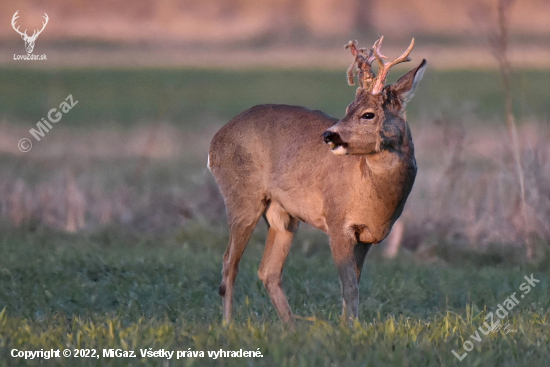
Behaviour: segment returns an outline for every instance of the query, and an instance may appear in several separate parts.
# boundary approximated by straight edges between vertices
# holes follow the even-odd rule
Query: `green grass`
[[[375,251],[369,255],[361,287],[360,318],[352,329],[340,323],[339,283],[324,236],[313,235],[320,247],[313,253],[304,253],[299,241],[310,234],[301,234],[287,262],[283,281],[292,308],[299,317],[296,331],[288,330],[279,323],[266,293],[256,275],[262,248],[262,229],[254,235],[242,261],[236,287],[235,322],[228,327],[221,323],[221,302],[217,294],[226,235],[223,231],[205,229],[184,236],[161,238],[139,236],[121,228],[113,228],[100,232],[77,236],[53,232],[38,228],[16,231],[3,228],[0,240],[0,307],[5,309],[0,316],[0,365],[162,366],[162,358],[102,358],[103,349],[139,350],[149,348],[175,351],[254,350],[260,349],[264,358],[201,358],[172,361],[170,365],[223,366],[474,366],[478,365],[505,366],[549,366],[550,274],[543,268],[521,268],[516,266],[482,267],[466,264],[461,267],[416,264],[406,257],[394,262],[383,261]],[[487,312],[493,311],[525,281],[523,277],[532,273],[541,281],[510,313],[504,323],[512,325],[509,334],[503,329],[484,337],[461,363],[451,352],[463,353],[462,345],[480,325]],[[11,358],[12,348],[27,350],[77,348],[96,349],[101,359],[56,358],[39,362]]]
[[[260,350],[264,358],[200,358],[171,361],[169,366],[550,366],[550,311],[550,269],[546,260],[538,265],[519,265],[518,250],[494,250],[496,254],[468,251],[437,242],[439,262],[429,265],[403,255],[396,261],[385,261],[374,248],[368,256],[362,281],[359,320],[352,329],[341,323],[340,285],[324,235],[301,230],[285,267],[283,285],[299,321],[294,332],[282,326],[256,273],[262,252],[265,230],[257,230],[244,255],[236,285],[235,322],[228,327],[221,323],[221,300],[216,291],[221,279],[221,261],[228,236],[223,227],[207,225],[207,219],[199,215],[176,232],[139,233],[135,226],[112,223],[103,229],[88,229],[74,236],[46,229],[30,219],[18,231],[0,222],[0,353],[0,366],[22,365],[65,366],[165,366],[161,358],[131,359],[114,358],[86,359],[67,358],[33,361],[11,358],[11,350],[94,348],[102,356],[102,349],[134,350],[138,356],[141,348],[163,349],[173,351]],[[84,133],[110,123],[127,128],[161,118],[198,137],[205,124],[220,124],[246,108],[259,103],[283,103],[303,105],[341,117],[356,88],[347,86],[344,72],[271,70],[233,71],[205,70],[42,70],[0,69],[0,118],[11,124],[31,126],[71,93],[80,103],[62,121],[63,126],[82,126]],[[419,124],[427,116],[425,128],[432,129],[430,118],[450,115],[452,121],[483,118],[496,122],[503,109],[500,79],[496,73],[480,71],[429,71],[409,109],[410,125]],[[191,157],[175,161],[152,161],[134,187],[136,200],[152,186],[157,192],[180,190],[193,196],[192,186],[203,184],[204,162],[190,162]],[[550,118],[548,71],[523,71],[514,80],[517,98],[515,102],[519,119],[533,115],[543,124]],[[78,178],[84,183],[100,182],[106,193],[129,181],[139,163],[136,158],[90,159],[78,169]],[[4,153],[0,158],[0,170],[5,177],[22,178],[32,185],[55,179],[69,163],[57,160],[17,158]],[[500,330],[473,342],[470,337],[483,323],[484,317],[517,290],[531,272],[540,282],[510,313],[505,322],[514,331]],[[463,353],[463,343],[469,339],[475,348],[460,362],[451,352]],[[307,238],[317,245],[309,249],[302,244]]]
[[[242,111],[254,105],[264,103],[280,103],[301,105],[341,117],[354,96],[355,88],[347,85],[344,71],[300,70],[254,70],[240,71],[218,70],[186,70],[166,69],[122,70],[112,69],[36,70],[2,68],[0,72],[0,117],[32,126],[52,108],[58,106],[69,93],[80,103],[63,121],[63,125],[95,127],[104,124],[114,123],[124,126],[150,122],[158,117],[188,129],[201,128],[212,120],[226,121]],[[409,115],[416,124],[419,117],[447,114],[462,116],[473,113],[488,119],[503,112],[503,93],[499,73],[487,71],[439,71],[429,70],[418,94],[409,108]],[[514,88],[518,97],[514,104],[519,117],[536,116],[547,119],[550,115],[550,108],[546,98],[550,93],[550,71],[521,71],[514,78]],[[400,69],[389,77],[394,80],[406,69]]]

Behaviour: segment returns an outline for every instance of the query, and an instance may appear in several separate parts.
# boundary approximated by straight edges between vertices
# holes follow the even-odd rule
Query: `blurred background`
[[[419,172],[404,213],[383,250],[390,257],[401,251],[422,261],[469,261],[489,263],[548,260],[550,233],[550,4],[547,0],[513,1],[390,0],[382,2],[359,0],[281,0],[265,1],[237,0],[37,1],[5,0],[0,3],[0,224],[5,228],[33,231],[49,230],[76,233],[79,237],[110,230],[136,237],[146,236],[202,247],[224,248],[227,235],[223,202],[209,173],[205,169],[209,142],[216,130],[238,113],[259,103],[280,103],[300,105],[342,117],[356,90],[346,82],[346,70],[353,58],[342,46],[355,38],[362,47],[370,47],[381,34],[385,36],[383,51],[389,57],[397,57],[415,36],[416,42],[411,63],[397,67],[390,75],[391,82],[426,58],[429,68],[407,113],[416,146]],[[20,29],[40,29],[46,12],[50,21],[37,39],[33,54],[48,56],[46,61],[15,60],[15,55],[26,55],[23,41],[10,24],[17,10]],[[78,103],[37,142],[29,132],[52,108],[58,107],[70,93]],[[313,253],[326,238],[303,225],[295,247],[306,254]],[[24,154],[17,147],[21,138],[32,140],[32,150]]]

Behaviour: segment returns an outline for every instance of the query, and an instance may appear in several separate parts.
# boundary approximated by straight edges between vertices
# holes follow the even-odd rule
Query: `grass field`
[[[550,72],[546,71],[520,71],[515,77],[515,109],[526,148],[522,153],[530,206],[537,231],[531,233],[538,249],[535,261],[527,262],[515,235],[524,231],[515,220],[517,189],[502,122],[503,94],[498,73],[481,71],[429,71],[410,107],[408,117],[414,135],[420,172],[403,216],[407,229],[402,250],[395,260],[386,260],[377,246],[368,256],[362,283],[359,321],[352,329],[341,323],[340,285],[324,234],[301,227],[285,268],[283,284],[299,322],[294,332],[280,324],[266,292],[256,275],[265,237],[265,225],[259,225],[245,253],[237,280],[234,324],[227,326],[221,323],[221,300],[216,291],[221,279],[221,261],[227,240],[222,203],[205,168],[207,144],[214,131],[238,112],[263,102],[297,104],[341,116],[354,94],[342,71],[254,70],[42,70],[0,69],[0,141],[14,145],[0,147],[0,342],[0,366],[142,366],[550,366],[550,276],[549,257],[550,180],[549,119]],[[28,154],[13,153],[18,139],[70,93],[80,102]],[[32,360],[11,357],[11,351],[51,349],[95,349],[100,358],[60,358]],[[502,328],[486,335],[478,331],[487,316],[515,292],[519,302],[502,321]],[[140,357],[140,349],[205,352],[205,357],[170,359]],[[209,358],[206,351],[233,350],[258,351],[263,358]],[[65,230],[70,205],[81,207],[84,226],[73,234]],[[103,349],[135,350],[137,358],[103,358]],[[527,295],[519,288],[531,274],[539,281]],[[460,362],[451,351],[463,356],[470,340],[473,349]]]
[[[172,359],[168,365],[261,366],[549,366],[550,278],[547,268],[492,267],[425,265],[404,257],[392,262],[384,261],[374,251],[367,262],[361,289],[360,321],[351,329],[339,322],[340,309],[339,284],[326,242],[318,237],[320,249],[312,255],[304,254],[298,246],[291,254],[285,269],[284,283],[292,307],[300,318],[295,333],[281,326],[256,273],[263,245],[260,232],[251,242],[242,262],[236,289],[236,321],[229,327],[221,325],[221,304],[215,290],[221,278],[219,273],[224,239],[214,233],[208,241],[145,238],[114,230],[85,235],[70,235],[42,230],[23,232],[3,228],[0,246],[3,255],[0,261],[0,301],[5,309],[0,316],[1,365],[163,366],[163,358],[140,358],[139,349],[182,351],[204,351],[205,358]],[[13,347],[19,350],[80,349],[96,349],[101,356],[97,359],[55,358],[39,362],[10,357]],[[484,336],[477,342],[470,338],[489,312],[494,312],[515,291],[520,302],[502,322],[501,329]],[[208,358],[206,352],[214,350],[258,350],[262,352],[264,358]],[[102,349],[135,350],[139,359],[103,358]],[[531,273],[540,281],[522,300],[519,287]],[[461,363],[452,353],[464,354],[462,343],[471,340],[475,347]]]
[[[58,105],[70,93],[79,101],[79,107],[71,112],[71,126],[91,127],[114,123],[123,126],[133,126],[159,118],[195,131],[212,121],[212,116],[225,121],[253,105],[264,103],[281,103],[301,105],[314,109],[319,109],[340,118],[355,94],[355,88],[347,85],[345,71],[307,70],[264,70],[236,71],[209,69],[201,70],[152,69],[134,70],[105,70],[101,69],[48,70],[0,69],[0,117],[11,121],[28,124],[34,123],[44,116],[44,112]],[[421,123],[422,117],[443,111],[461,116],[474,114],[484,119],[492,119],[503,111],[503,94],[501,82],[497,72],[483,71],[428,71],[422,83],[422,88],[409,108],[409,114],[416,124]],[[547,97],[550,93],[550,72],[542,70],[536,71],[523,70],[518,72],[514,80],[517,99],[515,104],[516,112],[523,117],[535,116],[549,118],[550,112]],[[396,72],[389,77],[395,81],[400,73]]]

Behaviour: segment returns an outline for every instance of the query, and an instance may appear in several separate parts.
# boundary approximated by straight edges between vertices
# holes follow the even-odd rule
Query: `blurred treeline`
[[[25,0],[5,0],[0,3],[0,41],[14,40],[10,19],[17,9],[22,17],[17,22],[24,29],[38,28],[45,11],[51,19],[47,30],[40,39],[52,41],[81,41],[136,42],[163,41],[187,43],[221,43],[255,45],[312,41],[324,42],[334,37],[383,34],[387,36],[408,38],[412,34],[448,41],[475,34],[476,21],[491,22],[496,17],[493,10],[497,1],[477,0],[454,1],[402,0],[374,1],[370,0],[272,0],[266,1],[244,0],[145,0],[123,1],[45,0],[41,1]],[[540,41],[550,35],[550,23],[548,19],[550,4],[547,0],[518,1],[510,17],[510,32],[524,42]]]

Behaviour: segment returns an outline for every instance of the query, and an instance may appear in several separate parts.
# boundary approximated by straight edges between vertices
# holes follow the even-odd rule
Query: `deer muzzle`
[[[347,149],[347,144],[341,138],[339,134],[333,131],[327,130],[322,134],[324,142],[331,147],[332,152],[337,155],[344,155],[348,154]]]

